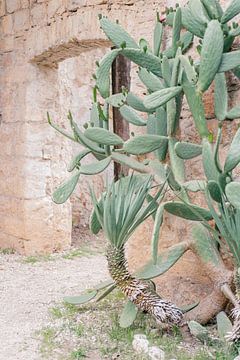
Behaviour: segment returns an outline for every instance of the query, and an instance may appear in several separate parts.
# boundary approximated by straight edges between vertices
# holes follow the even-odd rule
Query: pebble
[[[165,360],[165,352],[161,349],[155,346],[151,346],[153,347],[149,347],[148,354],[150,359],[153,360]]]
[[[146,336],[142,334],[135,334],[134,337],[132,344],[133,349],[138,353],[148,353],[149,343]]]

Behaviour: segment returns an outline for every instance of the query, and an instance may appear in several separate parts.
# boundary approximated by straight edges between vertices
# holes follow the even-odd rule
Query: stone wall
[[[71,241],[72,218],[70,201],[61,206],[53,204],[51,197],[53,190],[66,176],[66,165],[73,153],[72,145],[51,129],[46,121],[46,110],[50,112],[53,119],[67,127],[66,112],[68,105],[72,105],[73,99],[66,99],[64,92],[69,93],[69,82],[74,82],[74,79],[68,79],[69,74],[76,65],[82,69],[78,74],[79,84],[70,85],[74,89],[79,86],[80,99],[84,102],[83,121],[86,117],[86,110],[89,105],[89,93],[90,89],[87,79],[91,76],[97,49],[110,47],[99,27],[98,20],[98,13],[108,14],[112,19],[117,19],[136,37],[147,35],[154,22],[156,10],[160,8],[159,2],[151,1],[59,0],[0,0],[1,63],[0,94],[1,104],[0,135],[1,139],[0,150],[1,167],[0,175],[0,244],[2,248],[13,247],[22,253],[50,252],[68,247]],[[84,203],[82,208],[74,199],[76,214],[80,214],[80,222],[86,225],[85,209],[89,209],[89,199],[77,195]],[[100,178],[96,180],[97,187],[101,186],[103,180]],[[83,110],[76,102],[74,111]],[[82,194],[86,194],[86,181],[85,183]],[[73,57],[80,57],[72,61]]]

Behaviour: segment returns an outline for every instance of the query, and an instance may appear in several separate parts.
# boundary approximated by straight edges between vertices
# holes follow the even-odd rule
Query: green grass
[[[49,326],[42,329],[39,334],[41,338],[41,342],[40,351],[43,356],[47,356],[50,355],[55,348],[56,344],[55,345],[56,330],[53,328]]]
[[[80,348],[74,351],[72,351],[71,355],[71,359],[78,359],[76,360],[80,359],[85,358],[87,357],[86,352],[87,351],[83,348]]]
[[[83,246],[83,247],[76,249],[71,250],[62,256],[65,259],[72,260],[76,258],[77,257],[84,257],[93,256],[101,253],[101,251],[89,248],[90,247]]]
[[[15,254],[16,250],[15,252],[15,249],[11,248],[2,248],[4,249],[0,249],[0,254],[5,255],[10,255]]]
[[[25,263],[30,264],[34,264],[40,262],[53,261],[54,259],[54,257],[50,255],[38,255],[34,256],[29,256],[24,258],[23,261]]]
[[[58,319],[62,318],[63,317],[63,313],[61,308],[58,306],[57,306],[50,308],[49,311],[53,318]]]
[[[42,348],[45,352],[44,359],[52,359],[51,355],[54,351],[54,360],[67,360],[80,359],[86,357],[91,357],[92,352],[98,353],[100,358],[109,360],[118,357],[122,360],[147,360],[146,355],[140,355],[133,352],[132,345],[132,341],[135,334],[145,334],[151,346],[158,346],[166,353],[166,360],[172,359],[183,360],[207,360],[211,359],[222,360],[233,360],[237,354],[229,350],[225,343],[220,342],[207,346],[195,340],[193,344],[185,343],[179,327],[173,327],[172,330],[167,332],[156,326],[155,321],[149,316],[139,313],[133,325],[127,329],[120,328],[118,320],[125,300],[121,292],[115,290],[109,296],[98,303],[92,302],[79,307],[65,303],[53,306],[49,310],[52,321],[52,327],[43,330],[41,337],[42,339]],[[62,356],[56,357],[56,353],[61,353]],[[213,331],[211,326],[208,331]],[[58,340],[58,333],[61,334]]]

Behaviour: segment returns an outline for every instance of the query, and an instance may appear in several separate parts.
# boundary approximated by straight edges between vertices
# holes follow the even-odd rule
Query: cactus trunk
[[[234,308],[232,312],[232,316],[234,321],[232,330],[231,332],[227,334],[226,338],[228,342],[235,344],[239,344],[240,338],[240,275],[239,271],[240,269],[238,269],[235,275],[235,279],[234,279],[236,291],[236,297],[237,301]]]
[[[139,310],[149,313],[158,323],[178,324],[181,322],[183,315],[180,309],[170,302],[162,299],[149,285],[146,281],[140,280],[132,276],[128,270],[128,266],[125,254],[124,247],[119,248],[109,245],[107,251],[108,266],[110,274],[116,285],[125,295],[130,301],[134,303]]]

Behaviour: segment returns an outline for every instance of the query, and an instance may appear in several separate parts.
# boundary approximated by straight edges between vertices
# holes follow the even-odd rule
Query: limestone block
[[[57,15],[61,15],[65,10],[65,7],[62,1],[56,0],[50,0],[47,5],[47,15],[48,19],[50,19],[55,16]]]
[[[0,0],[0,17],[4,16],[6,12],[6,5],[5,0]]]
[[[30,11],[31,25],[32,26],[38,26],[40,25],[41,27],[47,23],[47,5],[43,4],[36,4],[38,5],[33,6]]]
[[[12,13],[20,9],[21,5],[21,1],[19,0],[9,0],[11,1],[6,1],[6,9],[8,13]]]
[[[1,25],[2,31],[5,35],[9,35],[13,33],[13,15],[8,15],[3,17]]]
[[[67,9],[70,11],[75,11],[79,9],[79,8],[90,4],[88,2],[87,0],[69,0],[67,4]]]
[[[21,0],[21,9],[29,8],[30,4],[29,5],[29,0]]]
[[[23,31],[29,28],[30,24],[30,16],[29,9],[25,9],[18,11],[14,13],[14,31],[16,32]]]

